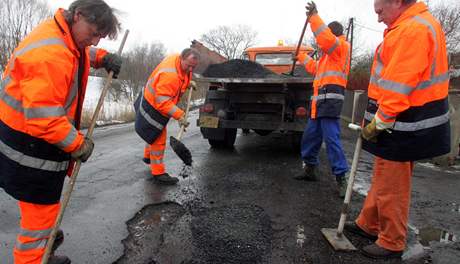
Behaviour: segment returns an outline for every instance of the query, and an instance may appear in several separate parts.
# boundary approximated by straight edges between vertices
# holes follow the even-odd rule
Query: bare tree
[[[166,53],[166,47],[161,43],[154,43],[150,44],[145,44],[137,46],[126,54],[123,59],[123,65],[119,77],[119,86],[115,86],[111,91],[113,99],[118,99],[122,96],[133,102],[136,98],[137,95],[145,85],[148,78],[153,70],[163,59]]]
[[[436,5],[431,7],[432,14],[439,20],[444,31],[446,36],[446,40],[447,48],[449,52],[458,52],[460,48],[460,2],[456,1],[452,1],[448,3],[441,1]]]
[[[209,31],[201,36],[200,41],[204,43],[207,46],[229,59],[239,58],[245,49],[249,47],[254,46],[256,42],[257,33],[251,27],[247,25],[241,25],[227,26],[219,26]]]
[[[38,0],[0,0],[0,70],[4,69],[13,51],[19,43],[38,23],[52,15],[51,10],[46,1]]]

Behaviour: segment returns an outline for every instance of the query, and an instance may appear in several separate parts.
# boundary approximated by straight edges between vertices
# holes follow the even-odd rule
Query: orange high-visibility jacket
[[[192,73],[187,74],[181,69],[180,54],[167,56],[155,69],[150,76],[144,89],[142,94],[138,98],[136,104],[136,131],[147,143],[151,144],[159,135],[171,117],[177,120],[184,115],[184,111],[177,106],[181,96],[189,85]]]
[[[344,97],[344,93],[343,89],[346,87],[350,64],[350,45],[346,40],[344,35],[336,37],[322,19],[316,14],[310,17],[310,24],[317,43],[323,54],[318,62],[305,53],[299,55],[299,60],[305,67],[308,72],[315,76],[313,85],[314,89],[311,99],[311,118],[322,117],[339,117],[343,103]]]
[[[0,85],[0,185],[10,194],[17,199],[28,202],[48,204],[58,202],[62,188],[62,183],[70,162],[70,153],[80,147],[84,139],[83,135],[78,131],[82,107],[90,65],[97,68],[101,66],[103,57],[108,52],[94,48],[87,48],[82,55],[71,37],[70,31],[61,9],[56,12],[55,16],[36,27],[15,49],[3,74]]]
[[[424,3],[419,2],[409,8],[389,27],[384,31],[384,41],[377,47],[371,72],[371,78],[368,90],[369,103],[365,115],[365,125],[375,118],[378,128],[392,130],[391,134],[384,130],[378,137],[377,143],[365,142],[364,148],[376,155],[385,159],[401,161],[410,161],[422,159],[444,154],[449,152],[450,138],[448,103],[448,92],[449,78],[446,46],[444,33],[439,23],[430,13]]]

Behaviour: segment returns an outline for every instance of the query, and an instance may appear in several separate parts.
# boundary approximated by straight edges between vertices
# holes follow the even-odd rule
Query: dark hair
[[[99,33],[107,36],[111,39],[115,39],[117,36],[121,28],[117,17],[115,16],[116,10],[110,7],[102,0],[75,0],[69,7],[66,13],[66,20],[72,25],[73,17],[77,11],[81,13],[81,14],[87,21],[89,23],[96,25]]]
[[[334,21],[330,23],[329,22],[328,26],[332,32],[335,36],[339,36],[343,35],[343,29],[344,31],[342,24],[336,21]]]
[[[180,56],[182,59],[186,59],[187,58],[191,55],[192,55],[198,59],[200,59],[200,54],[198,50],[194,48],[187,48],[182,51]]]
[[[409,4],[413,2],[416,2],[418,0],[402,0],[402,3],[405,5]]]

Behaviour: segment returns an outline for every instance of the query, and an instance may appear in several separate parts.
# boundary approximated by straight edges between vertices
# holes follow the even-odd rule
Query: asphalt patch
[[[194,249],[194,261],[185,262],[189,264],[194,263],[268,263],[271,253],[271,242],[273,234],[270,218],[261,207],[248,204],[237,204],[211,208],[203,208],[192,213],[192,218],[191,227]]]
[[[237,59],[233,59],[223,63],[217,64],[212,64],[204,71],[202,75],[206,77],[223,78],[283,78],[284,76],[276,74],[267,68],[262,65],[258,63],[246,60]]]

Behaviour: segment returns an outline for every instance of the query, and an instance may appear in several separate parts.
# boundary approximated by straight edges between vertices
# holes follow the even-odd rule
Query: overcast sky
[[[168,53],[179,52],[184,48],[189,46],[192,39],[199,39],[202,34],[220,25],[246,24],[258,33],[257,42],[258,46],[271,46],[276,45],[278,40],[282,40],[297,43],[306,17],[305,12],[306,0],[199,0],[195,1],[175,0],[160,1],[156,0],[104,0],[111,6],[121,11],[122,29],[130,29],[130,34],[127,44],[128,49],[140,43],[161,42],[167,47]],[[359,43],[367,49],[374,49],[381,40],[385,25],[377,23],[377,17],[374,12],[373,5],[374,0],[317,0],[316,2],[320,15],[326,23],[333,20],[346,21],[353,16],[356,20],[356,25],[360,38]],[[48,0],[53,10],[60,7],[67,8],[73,0]],[[102,40],[98,46],[112,50],[117,50],[121,36],[116,42]],[[430,0],[430,6],[443,0]],[[308,28],[307,37],[312,35]]]

